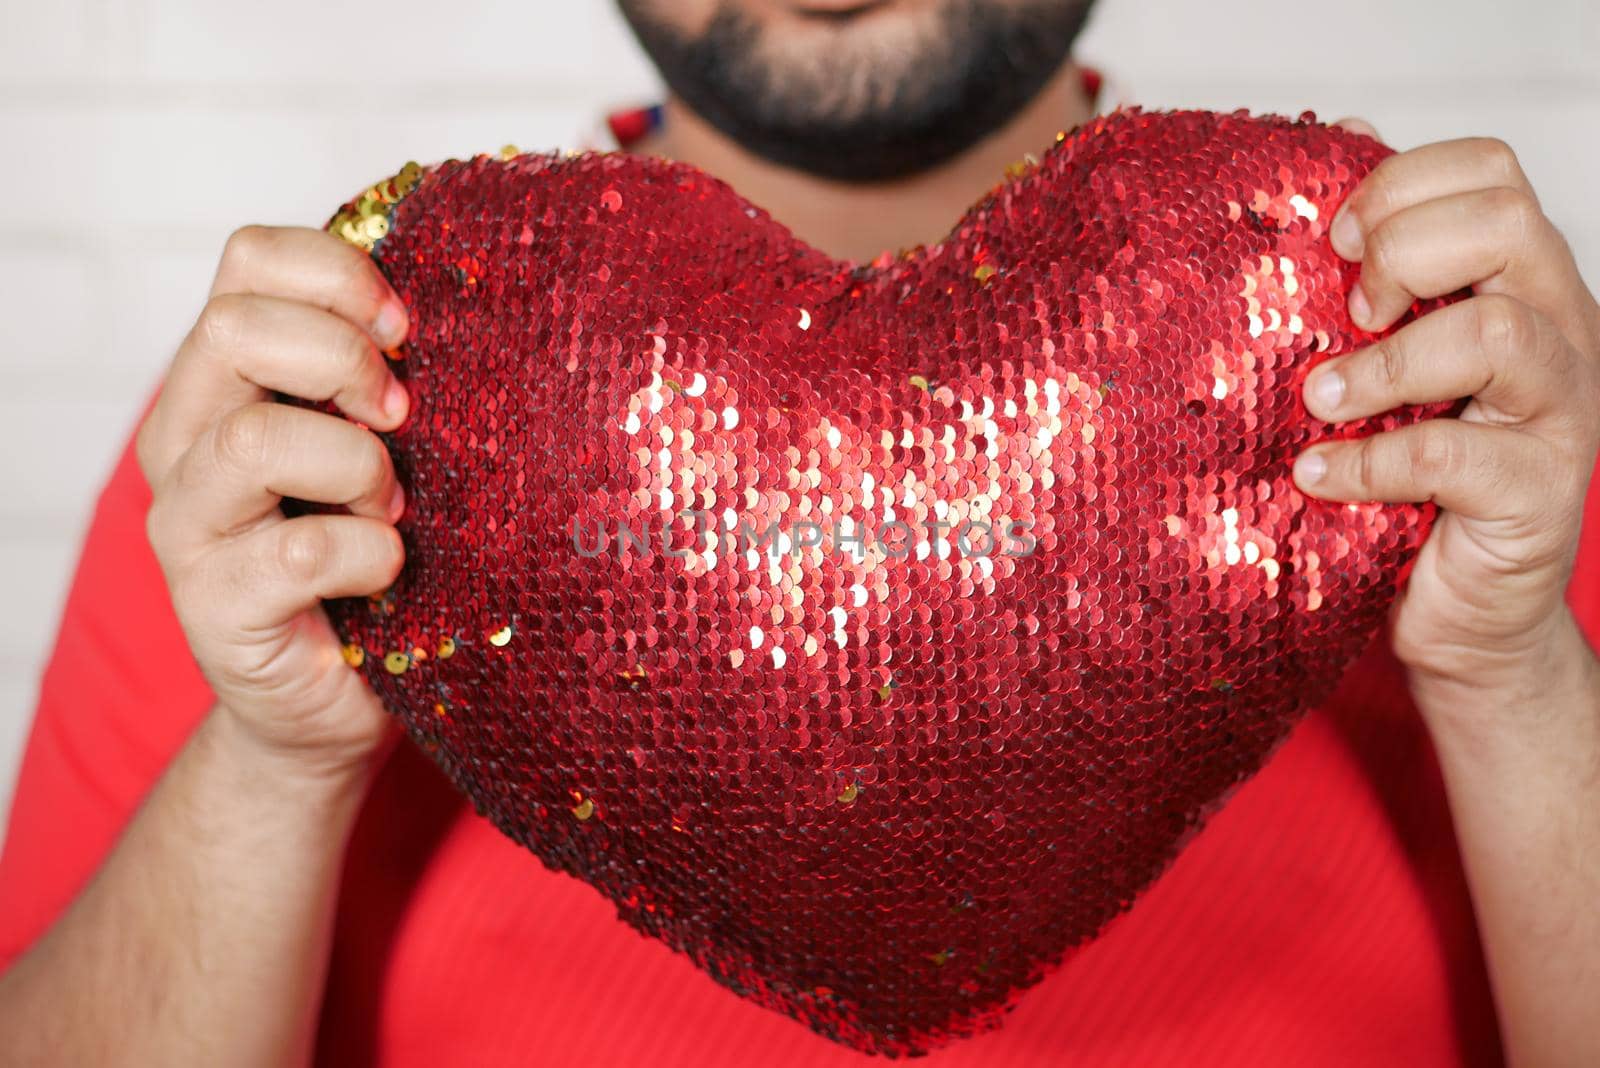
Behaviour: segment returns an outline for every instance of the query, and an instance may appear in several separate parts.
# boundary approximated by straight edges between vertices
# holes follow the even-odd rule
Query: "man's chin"
[[[748,150],[785,166],[844,181],[880,181],[903,177],[940,164],[995,131],[1031,100],[1067,59],[1091,0],[723,0],[705,27],[691,30],[662,17],[670,9],[639,0],[622,0],[623,10],[672,92],[701,117]]]

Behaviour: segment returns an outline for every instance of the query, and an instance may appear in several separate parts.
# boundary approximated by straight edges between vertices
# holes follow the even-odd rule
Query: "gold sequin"
[[[416,162],[408,162],[397,174],[374,185],[350,202],[329,221],[327,229],[344,240],[369,252],[390,232],[392,208],[415,188],[422,175],[421,167]]]

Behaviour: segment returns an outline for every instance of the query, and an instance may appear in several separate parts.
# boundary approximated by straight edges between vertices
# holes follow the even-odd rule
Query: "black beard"
[[[650,0],[621,0],[621,9],[670,90],[711,125],[749,151],[781,165],[823,177],[851,182],[883,181],[918,173],[956,156],[1001,127],[1031,101],[1064,64],[1092,6],[1092,0],[1037,0],[1013,7],[976,0],[949,0],[940,9],[943,31],[929,38],[918,56],[885,56],[864,83],[849,69],[782,69],[763,60],[758,45],[761,28],[733,6],[720,7],[703,33],[689,38],[650,11]],[[842,98],[837,89],[848,83],[859,87],[854,98]]]

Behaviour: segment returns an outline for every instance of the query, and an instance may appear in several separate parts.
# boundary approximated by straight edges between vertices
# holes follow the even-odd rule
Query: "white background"
[[[318,224],[338,202],[403,163],[496,149],[509,141],[528,149],[570,144],[607,108],[650,99],[654,81],[609,2],[290,0],[242,3],[189,0],[0,0],[0,608],[0,805],[3,810],[76,547],[99,484],[162,367],[197,312],[226,233],[244,222]],[[1517,148],[1551,216],[1564,228],[1592,282],[1600,276],[1600,5],[1591,0],[1103,0],[1078,56],[1108,72],[1133,103],[1361,115],[1397,147],[1477,133],[1500,136]]]

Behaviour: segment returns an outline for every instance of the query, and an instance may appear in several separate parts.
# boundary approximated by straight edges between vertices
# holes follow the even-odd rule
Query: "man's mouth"
[[[794,0],[792,6],[798,13],[825,18],[842,18],[858,15],[878,7],[884,6],[886,0]]]

